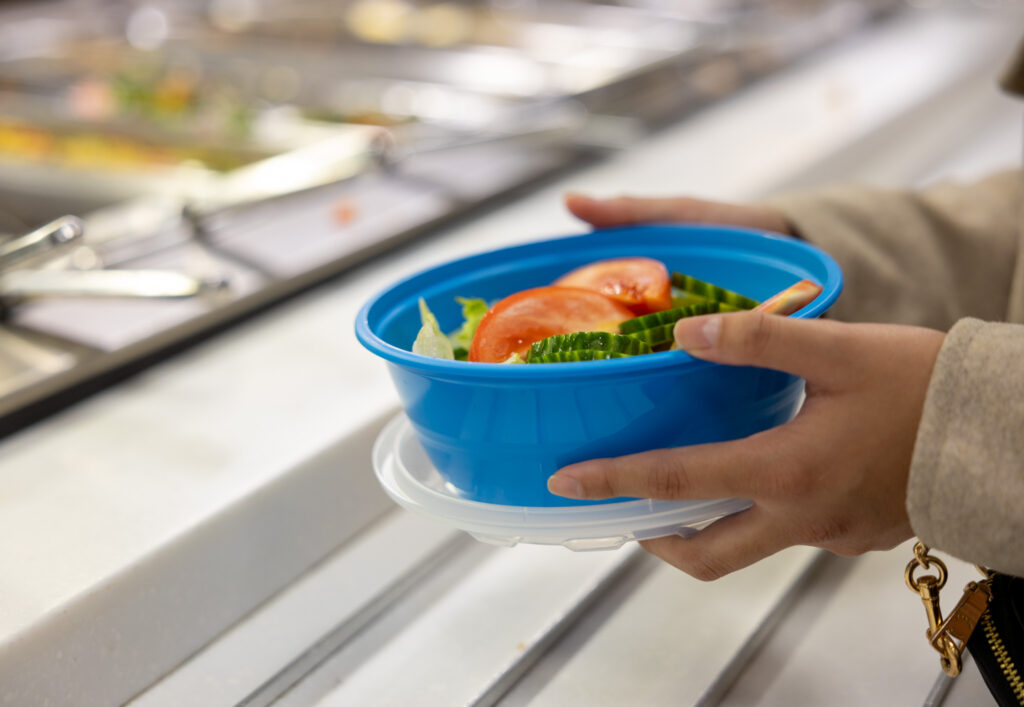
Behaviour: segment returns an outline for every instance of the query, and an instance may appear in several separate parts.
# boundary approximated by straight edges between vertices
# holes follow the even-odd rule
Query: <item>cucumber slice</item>
[[[700,296],[742,309],[751,309],[757,306],[759,302],[743,295],[718,286],[678,272],[673,272],[671,276],[673,286],[688,293]]]
[[[703,303],[642,316],[622,323],[619,328],[625,335],[643,342],[652,348],[671,343],[674,337],[674,328],[678,319],[720,312],[720,303],[713,301]]]
[[[628,335],[648,329],[673,324],[680,319],[687,317],[720,312],[720,303],[713,301],[708,301],[640,316],[623,322],[619,325],[620,333]]]
[[[527,357],[528,362],[535,357],[558,352],[586,350],[603,351],[626,355],[633,355],[649,353],[650,349],[644,342],[625,336],[608,332],[577,332],[548,337],[532,344]]]
[[[719,307],[718,312],[727,312],[744,311],[740,307],[723,302],[719,302],[715,300],[691,293],[686,292],[673,288],[672,308],[679,308],[691,306],[698,304],[705,304],[711,302],[716,302]]]
[[[654,347],[669,343],[673,340],[673,334],[675,322],[649,328],[628,334],[629,337],[634,338],[646,344],[650,347]]]
[[[744,311],[748,308],[738,306],[724,302],[712,300],[709,300],[709,302],[713,302],[718,305],[718,312],[731,312]]]
[[[680,308],[704,303],[710,300],[702,296],[691,293],[685,292],[676,288],[672,288],[672,308]]]
[[[535,356],[531,355],[527,360],[527,364],[576,362],[601,360],[630,357],[630,354],[626,354],[618,352],[588,349],[582,349],[580,350],[558,351]]]

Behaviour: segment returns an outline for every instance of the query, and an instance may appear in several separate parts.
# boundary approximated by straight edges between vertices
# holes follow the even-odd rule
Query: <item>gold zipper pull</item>
[[[937,642],[948,636],[960,642],[959,651],[962,652],[964,645],[970,637],[992,598],[990,582],[986,580],[981,582],[970,582],[965,589],[963,595],[958,603],[950,614],[933,634],[931,640],[933,647],[937,647]]]

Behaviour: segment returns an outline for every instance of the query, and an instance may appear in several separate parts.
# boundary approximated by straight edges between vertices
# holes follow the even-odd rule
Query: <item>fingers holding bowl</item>
[[[649,198],[623,196],[601,199],[575,192],[565,194],[565,207],[578,218],[599,228],[650,223],[699,223],[732,225],[793,235],[792,229],[782,213],[770,207],[763,206],[725,203],[687,197]]]
[[[662,560],[701,581],[713,581],[772,555],[793,543],[786,539],[777,525],[773,524],[762,510],[756,506],[737,514],[720,519],[695,535],[686,538],[675,535],[639,541],[644,549]]]
[[[619,196],[605,199],[595,198],[579,193],[571,192],[565,196],[565,204],[569,211],[579,218],[597,227],[621,226],[655,222],[704,222],[709,203],[699,200],[682,197],[664,198],[643,198],[627,196]]]
[[[695,357],[723,364],[754,366],[783,371],[797,375],[816,385],[836,384],[844,379],[848,368],[855,363],[849,351],[847,328],[836,322],[814,319],[800,319],[755,312],[708,315],[681,319],[675,324],[674,335],[677,345]]]
[[[576,499],[595,500],[619,497],[638,497],[665,500],[684,500],[741,497],[751,498],[760,493],[757,469],[763,466],[771,444],[771,431],[734,441],[655,450],[617,457],[591,460],[564,467],[548,479],[548,488],[553,494]]]

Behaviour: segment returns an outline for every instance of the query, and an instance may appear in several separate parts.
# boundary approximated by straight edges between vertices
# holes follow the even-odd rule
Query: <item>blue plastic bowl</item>
[[[658,448],[737,439],[788,421],[798,410],[804,381],[789,374],[757,368],[724,366],[697,360],[679,350],[601,361],[541,365],[486,364],[434,359],[410,352],[420,324],[417,299],[423,296],[446,332],[461,324],[461,309],[454,297],[477,297],[493,301],[523,289],[546,285],[573,268],[604,258],[646,256],[662,261],[668,267],[762,300],[802,279],[812,279],[825,287],[816,300],[792,316],[808,318],[822,315],[842,291],[842,273],[832,258],[813,246],[788,237],[737,228],[690,225],[651,225],[606,230],[501,249],[453,261],[402,280],[373,297],[359,312],[355,330],[360,343],[387,362],[402,403],[427,454],[440,473],[464,496],[475,501],[526,506],[558,506],[585,503],[556,497],[546,490],[547,478],[563,465],[587,459],[620,455]]]

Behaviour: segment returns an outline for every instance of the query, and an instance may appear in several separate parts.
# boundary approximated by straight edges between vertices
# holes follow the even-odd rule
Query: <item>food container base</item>
[[[379,483],[392,499],[404,508],[465,531],[482,542],[509,547],[519,544],[561,545],[575,551],[613,550],[630,541],[673,535],[689,537],[720,518],[749,508],[753,503],[746,499],[724,499],[681,501],[629,500],[607,504],[552,507],[534,507],[491,504],[466,499],[444,480],[430,462],[416,437],[408,418],[402,413],[389,422],[378,437],[373,450],[373,464]]]

